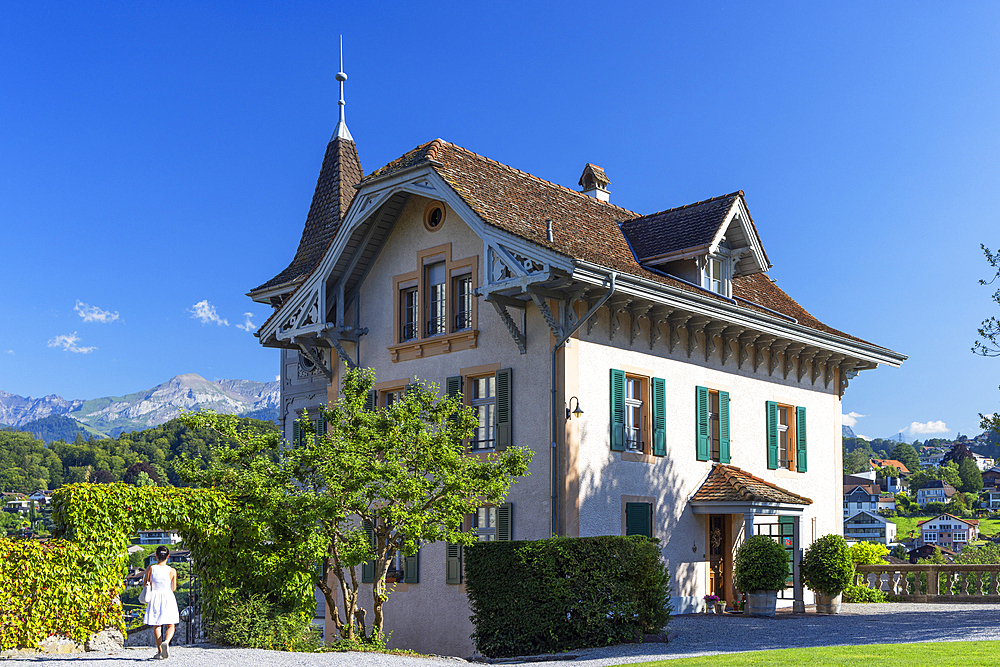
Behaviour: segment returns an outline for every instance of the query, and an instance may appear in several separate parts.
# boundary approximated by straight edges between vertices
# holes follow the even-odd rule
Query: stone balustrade
[[[856,565],[855,584],[883,591],[897,600],[911,602],[955,602],[1000,603],[1000,565],[911,564]]]

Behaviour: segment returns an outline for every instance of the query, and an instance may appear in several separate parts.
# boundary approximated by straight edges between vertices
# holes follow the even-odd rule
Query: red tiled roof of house
[[[893,467],[905,474],[909,474],[910,472],[906,466],[898,460],[888,459],[870,459],[869,462],[872,468],[877,470],[879,468],[887,466]]]
[[[436,139],[414,149],[363,178],[361,184],[425,164],[430,165],[463,199],[484,223],[501,229],[573,259],[587,261],[634,276],[722,301],[728,300],[674,278],[645,268],[638,263],[619,225],[645,217],[626,209],[536,177],[440,139]],[[816,319],[763,273],[733,278],[733,295],[741,307],[767,314],[766,308],[794,318],[801,325],[830,334],[871,345],[866,341],[830,327]],[[547,220],[552,220],[553,240],[547,241]],[[743,195],[742,191],[697,204]],[[697,206],[690,205],[653,215],[661,215]]]
[[[784,503],[808,505],[812,504],[812,500],[781,488],[734,466],[722,464],[715,464],[705,481],[692,497],[690,501],[699,502],[720,501]]]
[[[946,514],[937,515],[929,519],[923,521],[919,521],[916,525],[919,526],[923,524],[936,519],[941,516],[947,516],[957,521],[963,522],[970,525],[979,525],[979,520],[975,519],[962,519],[946,513]]]

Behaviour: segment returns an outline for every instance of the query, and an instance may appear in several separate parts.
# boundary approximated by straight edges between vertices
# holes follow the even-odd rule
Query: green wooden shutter
[[[461,545],[448,543],[447,546],[447,554],[446,559],[447,563],[446,574],[446,584],[460,584],[462,580],[462,550]]]
[[[300,446],[301,436],[301,426],[297,420],[293,422],[292,437],[292,447],[294,448]]]
[[[778,426],[777,403],[769,400],[766,404],[766,426],[767,448],[767,465],[769,469],[776,469],[779,467],[778,454]]]
[[[806,422],[806,407],[796,407],[796,425],[797,457],[796,468],[798,472],[807,472],[807,445]]]
[[[729,406],[729,393],[724,391],[719,391],[719,401],[720,441],[720,462],[726,464],[730,464],[730,428],[729,417],[730,413]]]
[[[500,504],[497,508],[497,541],[512,541],[512,503],[508,503]]]
[[[500,452],[512,445],[512,368],[499,369],[495,374],[496,392],[496,436],[495,449]]]
[[[651,504],[647,503],[626,503],[626,535],[643,535],[647,537],[652,537],[651,524]]]
[[[625,451],[625,409],[624,388],[625,378],[624,371],[611,368],[611,451]]]
[[[711,438],[709,418],[710,402],[709,389],[700,386],[696,388],[696,458],[700,461],[708,461],[710,458],[710,440]]]
[[[445,389],[446,388],[446,397],[457,397],[461,403],[463,392],[463,376],[451,376],[446,379]],[[458,414],[453,414],[450,418],[451,425],[454,426],[458,419]],[[408,392],[410,389],[411,384],[407,389]]]
[[[316,434],[317,438],[321,438],[326,432],[326,422],[322,412],[320,412],[317,420],[316,429]]]
[[[377,406],[377,402],[378,394],[377,390],[371,389],[366,397],[365,408],[366,411],[374,411]]]
[[[362,572],[361,579],[362,583],[373,583],[375,579],[375,561],[367,561],[362,564]],[[370,544],[374,545],[375,540],[373,528],[369,524],[365,523],[364,530],[368,538]]]
[[[404,572],[403,583],[419,583],[419,550],[413,556],[404,556]]]
[[[653,442],[652,453],[656,456],[665,456],[666,452],[665,426],[666,418],[665,395],[665,379],[653,377],[652,380],[651,392],[652,396],[652,410]]]

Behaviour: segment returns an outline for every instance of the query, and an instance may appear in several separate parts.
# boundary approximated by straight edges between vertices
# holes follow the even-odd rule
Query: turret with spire
[[[339,118],[330,141],[327,147],[314,194],[296,254],[288,267],[267,282],[253,289],[248,295],[255,300],[269,302],[275,305],[302,281],[321,259],[330,241],[336,233],[347,212],[355,193],[355,186],[362,180],[363,172],[354,140],[346,125],[345,112],[344,85],[348,77],[343,70],[343,49],[341,36],[340,68],[335,77],[339,84]]]

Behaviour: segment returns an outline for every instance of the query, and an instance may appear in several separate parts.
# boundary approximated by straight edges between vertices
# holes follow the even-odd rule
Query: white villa
[[[289,265],[248,295],[275,308],[257,334],[262,345],[281,350],[281,421],[287,441],[296,441],[295,417],[337,398],[342,365],[374,368],[378,405],[384,406],[418,377],[460,395],[481,417],[481,427],[467,445],[470,456],[518,445],[535,450],[530,476],[514,485],[504,507],[484,507],[467,523],[483,540],[638,534],[659,537],[672,580],[676,613],[696,611],[711,591],[734,602],[733,551],[751,534],[771,535],[795,557],[819,535],[842,532],[841,397],[856,373],[882,365],[898,367],[907,357],[821,323],[767,277],[771,263],[766,251],[742,190],[643,216],[610,202],[609,176],[593,163],[585,166],[576,192],[436,138],[363,177],[356,145],[345,123],[341,87],[341,116],[326,151],[297,252]],[[467,656],[473,649],[459,550],[428,543],[408,564],[406,575],[390,598],[387,619],[392,645],[441,654]],[[796,567],[781,604],[803,607],[812,597],[801,585]]]
[[[949,514],[944,514],[917,524],[920,531],[920,539],[923,544],[935,545],[958,552],[969,543],[978,539],[979,531],[979,521],[975,519],[960,519]]]
[[[859,542],[863,541],[879,543],[887,546],[896,540],[897,528],[896,524],[870,511],[862,511],[844,520],[844,538],[849,541]]]

